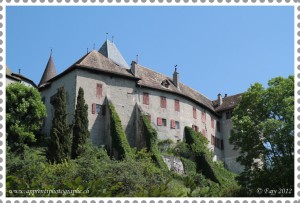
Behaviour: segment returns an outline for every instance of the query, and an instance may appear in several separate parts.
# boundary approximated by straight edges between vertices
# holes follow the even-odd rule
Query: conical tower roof
[[[47,64],[41,79],[39,85],[38,85],[39,87],[44,84],[49,80],[57,75],[57,74],[54,63],[52,57],[52,52],[50,56]]]
[[[106,40],[99,50],[100,53],[106,57],[110,59],[117,64],[126,68],[129,68],[129,66],[126,62],[121,54],[117,48],[114,43],[113,43],[108,40]]]

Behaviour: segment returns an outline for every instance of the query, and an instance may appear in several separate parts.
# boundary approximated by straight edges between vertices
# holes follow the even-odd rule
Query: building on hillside
[[[31,86],[37,88],[37,85],[31,80],[24,76],[19,73],[20,74],[13,73],[9,67],[7,65],[6,68],[6,85],[8,85],[12,83],[19,82],[26,85],[27,86]]]
[[[231,119],[231,113],[233,109],[237,104],[241,95],[226,96],[223,98],[219,94],[217,100],[212,101],[197,91],[187,86],[180,82],[179,76],[176,67],[172,77],[166,76],[143,66],[134,61],[129,66],[126,62],[117,48],[112,42],[107,39],[98,51],[94,50],[88,53],[60,74],[57,74],[55,68],[52,57],[50,57],[39,85],[39,90],[47,109],[47,113],[48,117],[44,120],[43,132],[49,136],[54,111],[52,103],[58,88],[63,86],[67,93],[67,101],[68,121],[71,123],[74,117],[74,113],[78,91],[81,86],[84,90],[85,96],[85,100],[89,107],[88,111],[89,127],[93,143],[97,145],[103,145],[110,146],[111,138],[110,140],[108,125],[109,116],[106,109],[107,101],[112,101],[121,120],[129,142],[132,147],[141,148],[145,146],[145,139],[141,136],[140,129],[139,115],[142,112],[148,115],[152,125],[157,131],[159,140],[169,139],[177,142],[184,139],[184,126],[191,126],[195,131],[201,132],[209,140],[209,147],[215,155],[214,159],[223,161],[229,170],[237,173],[241,172],[242,168],[235,160],[238,154],[229,143],[228,141],[232,127]]]

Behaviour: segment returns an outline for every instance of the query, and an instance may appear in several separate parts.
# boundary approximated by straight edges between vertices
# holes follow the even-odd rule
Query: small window
[[[98,104],[94,103],[92,105],[92,114],[98,114],[102,113],[102,115],[105,115],[105,106],[103,105]]]
[[[176,129],[180,129],[180,122],[179,121],[175,121]]]
[[[220,122],[218,120],[216,124],[217,124],[217,131],[220,132]]]
[[[214,145],[215,143],[215,139],[214,135],[211,135],[211,145]]]
[[[178,111],[179,113],[180,109],[180,105],[179,100],[175,99],[174,102],[175,107],[175,111]]]
[[[55,104],[56,96],[57,98],[57,93],[55,94],[54,95],[50,97],[50,104],[54,105]]]
[[[218,138],[216,138],[216,144],[217,148],[221,148],[220,145],[220,139]]]
[[[201,118],[203,123],[207,122],[206,121],[206,116],[205,112],[202,112],[202,114]]]
[[[166,97],[162,96],[161,97],[161,108],[166,108],[167,106],[167,104]]]
[[[227,111],[226,114],[226,119],[231,119],[232,115],[232,111]]]
[[[196,132],[199,132],[199,130],[198,126],[194,125],[192,125],[192,129]]]
[[[148,105],[149,105],[149,93],[144,92],[143,95],[143,104]]]
[[[222,138],[221,143],[221,150],[224,150],[224,143]]]
[[[162,126],[167,126],[167,120],[163,118],[162,121]]]
[[[193,107],[193,118],[196,119],[197,119],[197,116],[196,109],[197,108]]]
[[[168,80],[163,80],[161,84],[163,86],[167,88],[169,88],[170,82],[169,84]]]
[[[101,111],[102,106],[100,104],[96,104],[96,112],[98,115]]]
[[[158,117],[157,120],[157,126],[167,126],[167,120],[164,118]]]
[[[42,97],[42,101],[44,105],[45,104],[46,98],[44,97]]]
[[[170,125],[171,129],[175,129],[176,127],[175,120],[171,120],[171,127]]]

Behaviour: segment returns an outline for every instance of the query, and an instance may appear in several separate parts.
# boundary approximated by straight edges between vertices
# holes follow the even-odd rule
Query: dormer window
[[[169,88],[170,83],[169,82],[168,80],[163,80],[161,84],[163,86],[167,88]]]

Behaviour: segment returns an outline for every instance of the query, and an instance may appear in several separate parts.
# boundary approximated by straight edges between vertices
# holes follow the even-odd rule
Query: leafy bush
[[[156,130],[152,127],[147,116],[143,115],[141,117],[142,122],[144,126],[144,132],[146,139],[146,143],[148,151],[152,154],[152,159],[156,162],[159,167],[165,170],[168,170],[166,165],[163,160],[159,152],[157,144],[157,134]]]
[[[117,150],[118,154],[118,157],[116,158],[122,159],[127,158],[131,158],[133,157],[133,153],[128,142],[126,135],[123,129],[121,121],[112,103],[109,103],[108,108],[109,106],[110,115],[111,127],[112,147]]]

